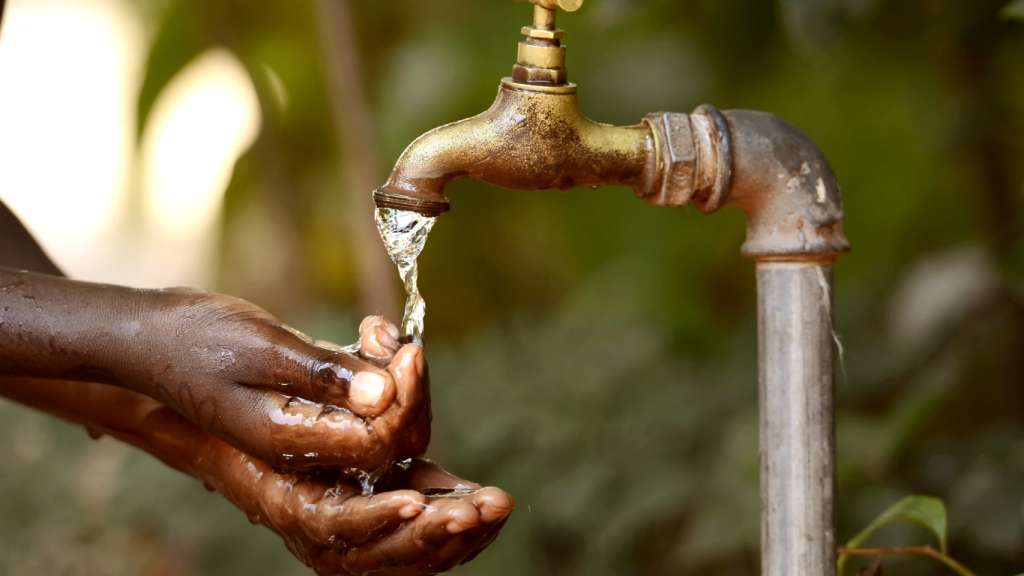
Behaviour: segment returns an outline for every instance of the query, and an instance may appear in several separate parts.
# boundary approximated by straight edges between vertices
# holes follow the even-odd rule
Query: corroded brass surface
[[[533,28],[543,30],[555,30],[556,12],[554,8],[546,8],[538,4],[534,9],[534,21]]]
[[[555,19],[555,10],[536,5],[534,9],[534,21],[532,27],[523,27],[522,32],[528,38],[519,44],[517,62],[513,69],[512,77],[517,83],[530,84],[564,85],[568,83],[568,73],[566,67],[566,50],[559,41],[566,36],[565,32],[556,28]]]
[[[758,260],[830,260],[850,249],[842,228],[842,205],[837,182],[824,156],[808,137],[792,125],[772,115],[747,111],[720,112],[711,106],[701,106],[691,114],[658,113],[650,115],[638,126],[619,128],[596,123],[581,115],[574,85],[566,81],[565,50],[558,39],[564,34],[555,27],[555,9],[564,5],[554,0],[529,0],[535,4],[534,26],[522,29],[529,37],[521,43],[513,77],[504,80],[492,108],[478,116],[436,129],[420,137],[403,153],[387,183],[373,194],[378,206],[411,210],[430,215],[442,214],[450,208],[443,188],[454,179],[469,178],[516,190],[568,189],[580,186],[622,185],[632,187],[640,197],[655,205],[680,206],[693,202],[704,214],[728,205],[743,209],[748,214],[748,236],[743,253]]]
[[[501,187],[518,190],[568,189],[585,186],[615,185],[633,187],[641,197],[651,192],[658,180],[655,137],[648,122],[629,127],[613,127],[588,120],[579,110],[575,86],[531,86],[504,79],[493,107],[481,115],[436,129],[420,137],[402,155],[387,183],[374,193],[378,205],[415,210],[425,213],[440,213],[448,208],[443,188],[454,179],[470,178]]]
[[[553,10],[559,8],[571,12],[578,10],[583,4],[584,0],[516,0],[519,1],[527,1],[538,6]]]
[[[413,142],[400,158],[387,183],[373,193],[377,207],[410,210],[434,216],[450,209],[443,189],[454,179],[469,178],[506,188],[521,190],[569,189],[581,186],[619,185],[632,187],[641,197],[651,194],[662,178],[660,144],[649,119],[633,127],[618,128],[590,121],[579,110],[575,84],[568,83],[564,49],[559,42],[566,34],[555,27],[555,10],[559,8],[571,11],[580,7],[583,0],[528,0],[535,5],[533,26],[522,28],[527,39],[520,43],[512,78],[504,79],[493,107],[481,115],[435,129]]]
[[[524,42],[519,44],[518,55],[518,63],[525,66],[530,66],[539,68],[558,69],[564,68],[566,47],[559,46],[537,45]]]

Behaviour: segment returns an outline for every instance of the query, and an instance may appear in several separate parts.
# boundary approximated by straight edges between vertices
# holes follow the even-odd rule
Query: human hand
[[[358,487],[322,474],[284,473],[232,447],[198,428],[177,412],[146,396],[121,388],[101,384],[27,379],[0,379],[0,393],[15,400],[87,426],[93,435],[107,434],[145,450],[171,466],[201,480],[208,489],[217,490],[256,523],[263,523],[283,538],[290,551],[321,575],[374,574],[378,576],[414,576],[439,573],[472,559],[495,539],[515,506],[510,496],[498,488],[485,488],[450,475],[426,460],[415,460],[405,466],[397,466],[377,483],[378,494],[365,498]]]
[[[427,441],[422,433],[407,441],[416,423],[427,420],[426,366],[420,346],[397,347],[395,327],[380,319],[363,326],[368,348],[387,349],[388,362],[371,362],[333,347],[322,346],[280,323],[263,309],[239,299],[194,289],[143,290],[77,281],[0,267],[0,300],[3,328],[0,332],[0,377],[28,377],[111,384],[143,393],[180,412],[194,423],[236,447],[278,467],[299,470],[330,468],[370,469],[423,453]]]
[[[514,505],[511,496],[496,487],[485,488],[447,473],[431,462],[416,459],[407,470],[397,470],[386,483],[387,490],[368,497],[362,496],[359,488],[344,483],[334,484],[303,474],[283,474],[221,443],[212,444],[200,473],[206,484],[220,492],[248,515],[251,522],[264,524],[281,536],[292,553],[321,576],[369,574],[380,576],[408,576],[443,573],[475,557],[494,540],[512,512]]]
[[[129,387],[155,398],[234,447],[280,469],[299,471],[323,469],[371,470],[424,453],[429,439],[429,406],[426,365],[420,345],[398,346],[396,328],[382,317],[371,317],[360,326],[360,358],[326,342],[316,342],[279,322],[263,309],[237,298],[190,289],[173,289],[154,292],[151,326],[138,341],[130,342],[124,381],[136,384]]]

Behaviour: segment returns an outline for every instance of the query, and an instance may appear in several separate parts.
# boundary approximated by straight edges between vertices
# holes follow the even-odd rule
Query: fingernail
[[[359,333],[361,334],[371,327],[378,326],[385,319],[380,316],[367,316],[361,323],[359,327]]]
[[[419,514],[423,508],[420,504],[409,504],[404,507],[400,510],[399,514],[402,519],[408,519]]]
[[[393,339],[397,341],[400,336],[400,332],[397,326],[385,320],[383,323],[384,327],[388,334],[392,336]]]
[[[390,330],[387,328],[393,328],[393,326],[389,326],[378,333],[379,335],[379,342],[384,346],[392,350],[397,350],[400,346],[398,341],[396,339],[398,334],[392,335]]]
[[[451,534],[458,534],[468,529],[472,526],[464,523],[458,520],[451,520],[446,526],[446,530]]]
[[[349,395],[351,400],[365,406],[372,406],[379,402],[386,386],[386,379],[381,375],[374,372],[365,371],[356,373],[351,382],[349,388]]]

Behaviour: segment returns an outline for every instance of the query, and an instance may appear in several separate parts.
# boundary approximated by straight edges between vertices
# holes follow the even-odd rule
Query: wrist
[[[0,351],[0,375],[116,383],[108,358],[111,349],[118,344],[111,327],[112,306],[124,299],[111,294],[114,287],[70,281],[65,279],[23,271],[0,269],[0,310]]]
[[[177,289],[149,289],[145,290],[127,289],[124,302],[116,311],[111,337],[112,347],[104,362],[116,376],[120,385],[166,403],[166,386],[161,386],[161,382],[172,378],[176,366],[174,350],[181,333],[180,321],[176,313],[180,308],[180,296]]]

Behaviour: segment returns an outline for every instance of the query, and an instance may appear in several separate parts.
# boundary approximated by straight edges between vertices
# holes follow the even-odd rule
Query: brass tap
[[[432,130],[414,141],[400,158],[386,184],[373,193],[376,206],[410,210],[429,215],[445,213],[450,207],[443,190],[453,179],[470,178],[508,189],[523,190],[568,189],[585,186],[615,185],[633,187],[641,197],[650,194],[658,182],[657,144],[652,124],[648,119],[632,127],[613,127],[588,120],[579,109],[576,85],[569,82],[565,60],[566,48],[560,44],[566,33],[555,26],[555,8],[576,10],[584,0],[528,0],[534,4],[534,24],[521,30],[527,38],[519,44],[518,57],[511,77],[503,78],[494,105],[481,115]]]
[[[436,217],[451,208],[443,189],[455,179],[469,178],[504,188],[528,191],[611,185],[630,187],[649,204],[680,207],[692,201],[705,214],[730,205],[748,212],[748,236],[743,253],[760,260],[830,260],[850,249],[842,229],[842,206],[838,184],[823,154],[803,132],[773,115],[740,110],[722,112],[705,104],[690,114],[654,113],[633,126],[615,127],[590,121],[579,110],[576,85],[568,81],[563,40],[567,34],[555,26],[556,9],[577,10],[584,0],[518,0],[534,3],[534,24],[521,30],[527,38],[521,42],[512,76],[502,79],[495,103],[483,114],[432,130],[415,140],[402,154],[386,184],[372,193],[377,207],[404,209]]]

